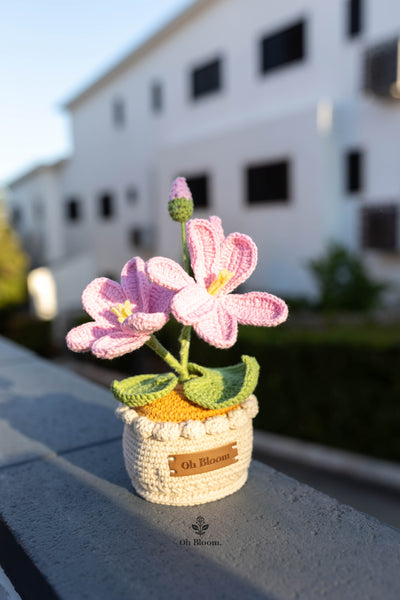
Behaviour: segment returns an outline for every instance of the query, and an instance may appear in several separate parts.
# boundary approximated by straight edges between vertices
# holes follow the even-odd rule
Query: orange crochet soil
[[[188,420],[204,420],[210,417],[226,413],[237,406],[213,410],[200,407],[187,399],[184,394],[179,388],[176,388],[168,394],[168,395],[145,406],[135,408],[137,413],[148,418],[153,421],[163,422],[172,421],[177,423]]]

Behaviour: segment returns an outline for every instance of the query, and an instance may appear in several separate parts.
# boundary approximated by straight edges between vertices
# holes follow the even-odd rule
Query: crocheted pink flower
[[[173,294],[169,291],[149,282],[145,274],[145,263],[141,258],[136,257],[126,263],[121,273],[121,285],[114,281],[104,277],[93,280],[85,289],[82,295],[83,308],[95,320],[70,330],[66,338],[68,347],[75,352],[85,352],[90,350],[94,355],[100,358],[112,359],[139,348],[150,339],[151,334],[163,327],[168,320],[168,316],[171,298]]]
[[[192,325],[199,336],[211,345],[220,348],[230,348],[237,340],[237,323],[260,326],[274,326],[286,320],[288,311],[285,301],[265,292],[253,292],[242,294],[230,293],[248,278],[254,270],[257,262],[257,248],[251,238],[244,234],[234,233],[225,238],[220,218],[213,216],[209,220],[193,219],[187,223],[187,238],[195,280],[186,273],[179,264],[167,258],[156,257],[148,261],[146,268],[149,279],[156,284],[177,292],[171,301],[171,310],[176,319],[184,325]]]

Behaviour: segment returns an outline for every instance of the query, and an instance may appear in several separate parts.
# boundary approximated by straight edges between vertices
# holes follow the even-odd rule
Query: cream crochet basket
[[[125,465],[133,486],[137,493],[147,500],[155,503],[179,506],[195,505],[217,500],[233,493],[243,486],[246,481],[252,452],[253,438],[252,420],[258,412],[258,404],[255,395],[250,395],[244,402],[225,413],[202,420],[189,420],[181,422],[156,422],[137,413],[135,409],[124,406],[118,408],[116,413],[125,423],[123,438],[123,450]]]

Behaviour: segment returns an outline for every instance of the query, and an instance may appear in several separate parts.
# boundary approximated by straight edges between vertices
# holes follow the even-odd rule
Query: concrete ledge
[[[16,593],[14,588],[2,569],[0,567],[0,600],[21,600],[21,597]]]
[[[292,461],[326,471],[346,476],[375,485],[379,485],[400,494],[400,468],[398,464],[353,453],[279,435],[260,431],[254,431],[254,445],[259,455],[263,453]]]
[[[30,360],[34,359],[36,355],[28,349],[22,347],[7,339],[0,337],[0,364],[4,365],[9,364],[14,364],[17,362],[21,362],[26,360]]]
[[[256,461],[252,462],[248,482],[240,491],[222,500],[195,507],[170,507],[148,503],[134,494],[124,467],[119,435],[115,436],[115,424],[120,425],[113,414],[115,402],[107,391],[32,356],[19,371],[2,363],[8,344],[3,342],[0,347],[0,425],[8,436],[0,435],[0,455],[3,459],[0,475],[2,516],[18,542],[61,600],[94,599],[121,600],[127,598],[150,600],[167,596],[176,599],[218,598],[268,600],[306,599],[359,600],[382,597],[386,600],[399,600],[398,558],[400,554],[400,532],[330,498]],[[203,537],[196,535],[192,526],[200,515],[209,526]],[[10,580],[18,593],[18,581]],[[28,452],[29,459],[20,460]]]
[[[8,352],[3,341],[0,345],[0,466],[16,464],[42,456],[65,451],[70,449],[121,437],[122,425],[114,416],[115,400],[108,391],[82,378],[39,358],[32,353],[18,354],[11,345]],[[19,356],[18,360],[9,358]]]

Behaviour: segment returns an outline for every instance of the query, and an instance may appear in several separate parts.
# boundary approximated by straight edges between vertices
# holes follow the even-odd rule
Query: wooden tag
[[[170,468],[170,476],[177,477],[188,476],[207,472],[222,468],[237,462],[237,457],[238,453],[237,446],[237,441],[221,447],[192,453],[173,455],[168,456]]]

